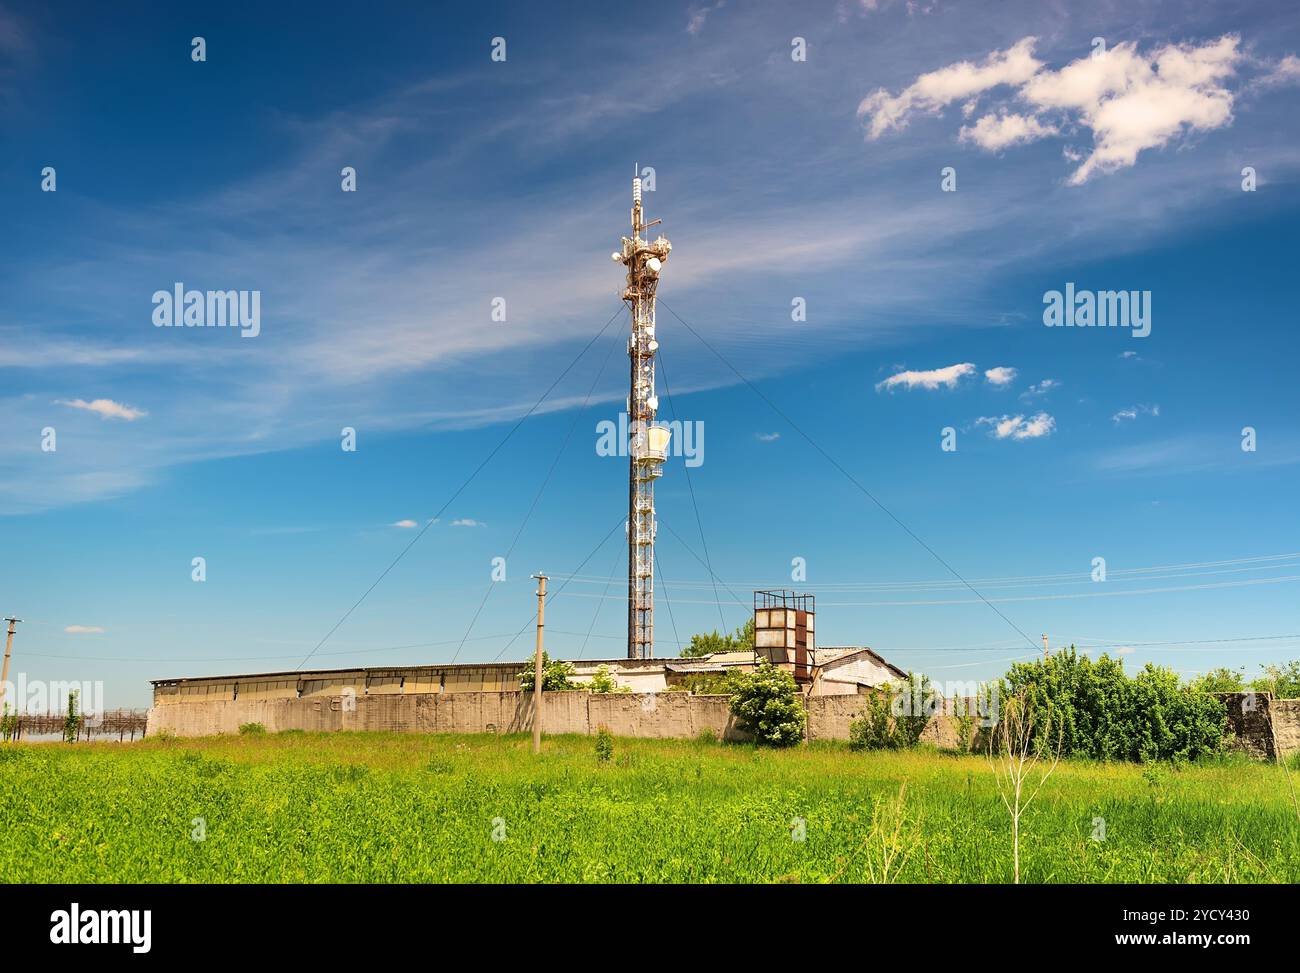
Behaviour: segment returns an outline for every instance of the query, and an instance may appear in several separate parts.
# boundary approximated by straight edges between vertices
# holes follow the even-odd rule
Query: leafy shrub
[[[63,728],[63,739],[68,742],[74,742],[82,723],[83,718],[78,711],[78,692],[74,690],[68,695],[68,706]]]
[[[1246,682],[1243,671],[1220,667],[1203,674],[1193,682],[1194,686],[1211,693],[1231,693],[1244,691],[1246,687]]]
[[[963,706],[960,712],[955,716],[956,730],[958,738],[957,751],[963,753],[968,753],[972,751],[975,738],[975,732],[976,716]]]
[[[584,688],[571,680],[575,668],[572,663],[560,660],[553,660],[543,651],[542,683],[543,692],[563,691]],[[526,692],[533,692],[535,677],[535,661],[531,658],[526,661],[524,670],[520,675],[520,689]]]
[[[863,714],[850,723],[850,750],[908,749],[916,745],[938,703],[928,679],[923,675],[910,675],[907,681],[894,681],[876,688],[867,698]]]
[[[696,738],[697,742],[703,744],[716,744],[718,739],[716,734],[711,728],[706,728],[699,731]]]
[[[716,630],[709,633],[693,635],[689,644],[680,652],[683,658],[697,658],[717,653],[752,650],[754,646],[754,621],[751,616],[734,634],[720,633]]]
[[[1059,732],[1062,756],[1080,756],[1102,760],[1125,760],[1143,762],[1174,759],[1191,760],[1220,751],[1227,725],[1225,704],[1199,685],[1183,685],[1174,671],[1148,663],[1134,678],[1126,675],[1121,662],[1103,654],[1096,662],[1077,654],[1072,647],[1045,660],[1014,664],[1007,674],[1003,693],[1023,694],[1032,706],[1045,708],[1054,739]]]
[[[241,724],[238,729],[239,735],[260,735],[265,734],[266,730],[264,725],[259,722],[251,722],[249,723]]]
[[[767,662],[763,662],[752,671],[738,674],[734,677],[730,706],[742,730],[752,734],[758,743],[773,746],[789,746],[802,741],[806,724],[806,715],[798,698],[798,690],[791,674]]]
[[[614,751],[613,736],[607,727],[602,726],[598,728],[595,743],[595,751],[598,762],[607,762],[611,760]]]
[[[1251,688],[1258,692],[1271,692],[1275,697],[1284,699],[1300,698],[1300,661],[1293,660],[1280,666],[1268,665],[1262,667],[1265,675],[1251,682]]]
[[[629,687],[620,687],[614,678],[610,675],[608,666],[602,664],[585,687],[592,693],[598,694],[621,693],[631,692]],[[545,683],[546,676],[544,671],[544,691],[550,688]]]
[[[723,673],[695,673],[685,676],[682,681],[682,687],[694,695],[732,695],[735,690],[735,678],[737,674],[736,669]]]

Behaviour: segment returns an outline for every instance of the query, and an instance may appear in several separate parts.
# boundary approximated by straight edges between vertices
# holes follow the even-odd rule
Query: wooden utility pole
[[[544,611],[547,576],[543,574],[533,575],[538,581],[537,597],[538,597],[533,705],[533,753],[540,753],[542,724],[543,658]]]
[[[5,619],[8,623],[7,637],[2,669],[0,669],[0,713],[4,713],[4,699],[7,686],[9,666],[13,639],[15,634],[15,625],[22,620],[14,617],[9,617]]]
[[[1044,659],[1046,662],[1049,658],[1049,646],[1048,635],[1044,633],[1042,636],[1044,655]]]

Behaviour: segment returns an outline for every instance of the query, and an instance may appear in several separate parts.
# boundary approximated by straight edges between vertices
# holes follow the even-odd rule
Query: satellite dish
[[[662,265],[661,261],[656,257],[652,257],[647,260],[645,265],[647,270],[653,274],[657,274],[660,272]]]

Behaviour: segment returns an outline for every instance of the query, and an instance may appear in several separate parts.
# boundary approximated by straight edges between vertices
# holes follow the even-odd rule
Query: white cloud
[[[462,518],[451,521],[451,527],[472,527],[485,526],[483,523],[471,518]]]
[[[781,434],[778,432],[773,432],[771,433],[759,433],[755,435],[757,439],[762,442],[772,442],[780,439]]]
[[[1061,383],[1057,380],[1049,378],[1030,385],[1025,391],[1021,393],[1021,398],[1026,399],[1045,394],[1052,390],[1060,387]]]
[[[991,435],[998,439],[1008,439],[1021,440],[1045,437],[1055,430],[1055,419],[1043,411],[1033,416],[1028,418],[1022,415],[978,418],[977,423],[991,426]]]
[[[1124,646],[1117,649],[1117,654],[1122,655],[1129,655],[1134,653],[1135,649],[1128,646]]]
[[[1127,360],[1137,360],[1139,357],[1136,351],[1127,350],[1120,353],[1119,358]]]
[[[1232,123],[1233,95],[1223,83],[1234,74],[1243,57],[1235,34],[1202,44],[1171,44],[1157,49],[1146,57],[1139,53],[1134,42],[1119,44],[1099,57],[1084,56],[1056,72],[1045,71],[1022,88],[1022,98],[1039,108],[1074,112],[1093,135],[1093,149],[1067,181],[1079,186],[1096,173],[1107,173],[1134,165],[1141,150],[1161,147],[1188,131],[1209,131]]]
[[[1300,83],[1300,58],[1295,55],[1286,55],[1260,80],[1262,85],[1268,87]]]
[[[693,6],[688,11],[688,23],[685,31],[692,36],[698,35],[704,28],[708,15],[715,10],[725,6],[725,0],[720,1],[710,6]]]
[[[105,632],[105,628],[98,626],[90,626],[75,624],[64,627],[64,632],[70,634],[101,634]]]
[[[406,529],[412,529],[417,527],[418,525],[416,521],[409,519],[403,519],[388,525],[392,527]]]
[[[1000,85],[1021,85],[1030,79],[1043,65],[1031,55],[1037,38],[1027,36],[1008,49],[989,54],[981,64],[963,61],[919,76],[913,84],[893,97],[883,87],[862,100],[858,109],[859,118],[871,117],[867,135],[875,140],[892,129],[901,129],[907,126],[911,114],[915,111],[934,113],[955,101],[969,99]]]
[[[1062,126],[1086,128],[1092,135],[1092,149],[1085,153],[1067,145],[1064,155],[1079,164],[1067,181],[1078,186],[1094,176],[1133,166],[1142,150],[1162,147],[1187,133],[1210,131],[1230,125],[1235,95],[1226,85],[1246,59],[1236,34],[1201,43],[1167,44],[1143,55],[1135,42],[1121,43],[1099,55],[1087,54],[1054,71],[1032,56],[1036,38],[1026,36],[1010,48],[992,53],[979,66],[966,60],[923,75],[896,96],[881,88],[859,105],[859,117],[867,121],[867,137],[875,139],[890,131],[904,128],[915,111],[934,113],[956,100],[975,98],[1002,85],[1015,89],[1011,97],[1031,110],[1026,114],[1005,104],[959,130],[959,140],[993,151],[1061,134]],[[1282,84],[1300,79],[1300,59],[1289,56],[1276,64],[1264,80]],[[966,118],[975,112],[973,101],[962,107]]]
[[[1058,129],[1053,125],[1040,121],[1037,117],[1004,112],[982,116],[974,125],[963,127],[959,133],[959,141],[971,142],[988,151],[997,151],[1007,147],[1030,142],[1058,134]]]
[[[1158,405],[1138,405],[1133,407],[1120,410],[1111,417],[1114,423],[1119,424],[1127,420],[1134,420],[1140,415],[1159,416],[1160,412]]]
[[[976,366],[972,363],[960,363],[941,368],[925,371],[910,370],[897,373],[876,385],[877,390],[892,389],[902,386],[910,389],[918,387],[931,390],[944,386],[954,389],[961,379],[975,372]]]
[[[107,399],[98,399],[88,402],[82,399],[72,400],[55,400],[55,404],[64,405],[73,408],[96,413],[105,419],[111,418],[132,421],[148,415],[146,411],[138,409]]]
[[[997,386],[1003,386],[1009,384],[1014,381],[1018,373],[1017,368],[1006,366],[998,366],[987,370],[984,373],[986,380],[991,384]]]

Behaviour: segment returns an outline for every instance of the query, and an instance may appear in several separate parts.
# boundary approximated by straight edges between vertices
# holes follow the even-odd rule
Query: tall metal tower
[[[671,243],[661,235],[651,243],[642,238],[642,232],[662,222],[658,219],[645,224],[642,205],[642,185],[638,169],[633,181],[632,236],[622,238],[622,250],[611,257],[627,267],[627,286],[622,297],[631,310],[631,336],[629,340],[630,388],[627,404],[629,433],[628,596],[628,658],[649,658],[653,656],[653,593],[655,522],[654,483],[668,454],[670,429],[654,424],[658,403],[655,388],[654,356],[658,346],[655,336],[655,295],[660,272],[671,251]]]

